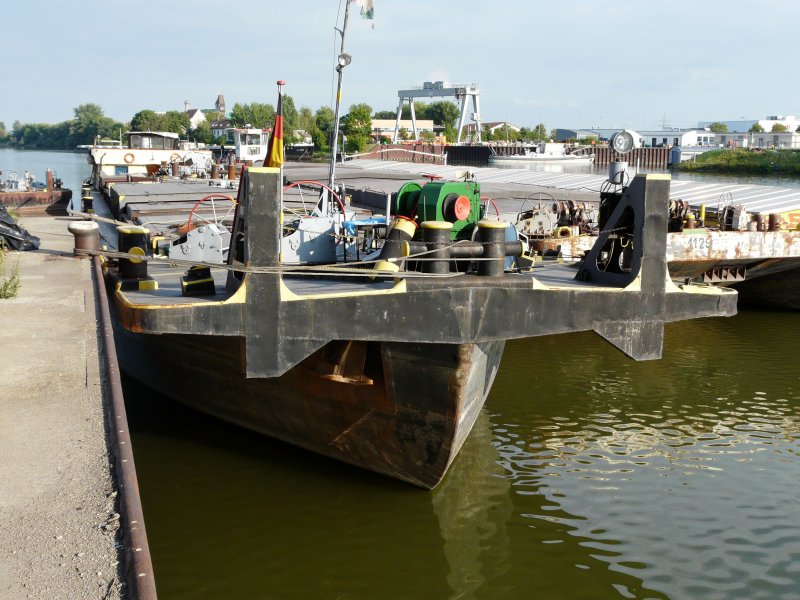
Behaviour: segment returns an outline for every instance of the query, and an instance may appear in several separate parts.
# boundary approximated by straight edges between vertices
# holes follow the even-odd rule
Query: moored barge
[[[620,197],[609,222],[622,219],[635,242],[635,254],[627,273],[604,273],[588,262],[580,272],[557,263],[522,269],[521,244],[505,241],[506,225],[477,220],[471,199],[480,196],[479,188],[462,182],[461,196],[442,184],[406,188],[397,198],[394,224],[380,253],[380,259],[325,266],[284,260],[294,244],[324,240],[336,247],[341,238],[287,232],[281,207],[280,175],[278,169],[250,168],[244,175],[227,261],[216,270],[187,272],[164,261],[145,260],[146,234],[135,228],[121,231],[136,239],[122,244],[119,264],[107,267],[118,329],[118,346],[127,370],[175,399],[235,423],[319,453],[430,489],[442,479],[475,421],[490,390],[507,339],[589,330],[595,331],[635,359],[660,358],[664,322],[710,316],[730,316],[736,313],[736,292],[692,285],[676,286],[668,280],[665,254],[668,177],[639,175]],[[461,230],[454,240],[448,235],[456,226]],[[508,269],[510,255],[519,261]]]

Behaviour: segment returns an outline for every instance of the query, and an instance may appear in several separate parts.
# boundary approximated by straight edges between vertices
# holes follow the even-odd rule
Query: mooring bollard
[[[450,237],[453,224],[446,221],[426,221],[421,223],[423,237],[428,253],[422,262],[422,271],[426,273],[439,274],[446,274],[450,272],[449,259],[450,255],[448,245],[450,241]]]
[[[81,258],[89,258],[92,254],[100,249],[100,232],[98,224],[93,221],[73,221],[68,226],[68,230],[74,237],[74,245],[73,254]]]
[[[93,197],[90,191],[89,193],[85,193],[82,197],[82,212],[89,214],[94,214],[93,203]]]
[[[147,246],[147,240],[149,231],[145,228],[132,225],[125,225],[117,227],[118,237],[118,247],[120,252],[141,256],[141,258],[120,258],[119,263],[119,268],[120,276],[124,279],[143,279],[147,277],[147,263],[145,259]]]
[[[508,223],[504,221],[493,221],[484,219],[478,222],[478,241],[484,245],[483,256],[483,260],[479,260],[477,266],[478,275],[483,276],[502,276],[504,272],[505,253],[505,233],[508,228]]]

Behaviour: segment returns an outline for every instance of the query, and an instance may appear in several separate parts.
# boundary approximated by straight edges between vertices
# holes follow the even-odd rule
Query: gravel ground
[[[22,285],[17,299],[0,300],[0,343],[4,351],[0,366],[0,599],[43,599],[122,598],[125,591],[117,496],[108,441],[107,417],[108,409],[98,347],[99,339],[90,262],[69,257],[73,237],[66,232],[67,220],[50,217],[23,218],[22,224],[43,241],[38,252],[8,253],[7,268],[19,261]]]

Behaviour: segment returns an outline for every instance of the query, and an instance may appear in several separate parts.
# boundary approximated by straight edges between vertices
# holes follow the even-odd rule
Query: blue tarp
[[[385,225],[386,221],[385,217],[373,217],[368,219],[350,220],[344,222],[343,227],[347,236],[355,236],[357,232],[357,228],[361,226],[381,225]]]

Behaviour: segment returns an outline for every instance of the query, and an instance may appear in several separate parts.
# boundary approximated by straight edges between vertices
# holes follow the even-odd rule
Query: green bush
[[[6,251],[1,242],[0,244],[0,299],[6,299],[15,297],[18,293],[20,286],[19,266],[17,262],[11,270],[11,274],[7,276],[5,267]]]

